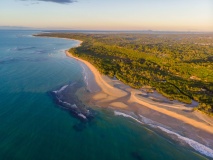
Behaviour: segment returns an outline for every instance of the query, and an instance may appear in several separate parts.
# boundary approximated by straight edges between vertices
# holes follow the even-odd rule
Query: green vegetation
[[[80,47],[70,49],[70,52],[74,55],[90,62],[102,73],[111,77],[115,77],[134,88],[140,88],[145,85],[148,85],[173,101],[175,99],[187,103],[191,103],[191,99],[199,102],[198,110],[202,111],[213,116],[213,34],[132,34],[126,34],[122,33],[114,34],[110,34],[102,33],[104,34],[62,33],[46,33],[39,36],[57,37],[77,39],[84,41]]]

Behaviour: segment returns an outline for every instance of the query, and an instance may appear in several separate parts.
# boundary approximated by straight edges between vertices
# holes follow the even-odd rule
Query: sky
[[[63,29],[86,30],[146,30],[169,31],[213,31],[213,0],[0,0],[0,26],[18,26],[51,29]]]

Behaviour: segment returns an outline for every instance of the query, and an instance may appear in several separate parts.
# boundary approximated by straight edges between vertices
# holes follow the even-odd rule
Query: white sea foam
[[[61,92],[69,86],[67,85],[66,85],[62,87],[57,91],[60,92]]]
[[[193,149],[206,156],[213,158],[213,150],[210,148],[204,145],[193,140],[186,137],[182,136],[181,135],[170,130],[165,128],[164,126],[159,123],[151,120],[145,117],[140,115],[141,119],[142,120],[140,120],[129,115],[118,111],[114,111],[114,115],[119,116],[121,116],[133,119],[138,122],[143,124],[143,122],[154,128],[158,128],[164,132],[166,132],[168,134],[177,136],[178,139],[183,141],[193,148]]]
[[[207,156],[213,158],[213,150],[210,148],[191,139],[188,138],[180,135],[174,132],[160,126],[157,126],[158,128],[167,133],[170,134],[174,135],[178,137],[178,139],[180,139],[184,141],[194,149],[202,154]]]
[[[142,124],[144,123],[142,122],[136,118],[133,117],[129,115],[118,111],[114,111],[114,115],[118,116],[122,116],[125,117],[130,118]]]
[[[62,101],[58,98],[57,98],[60,103],[63,103],[63,101]]]
[[[60,93],[61,92],[69,86],[67,85],[64,86],[59,89],[60,90],[52,91],[54,93]]]
[[[155,124],[155,122],[141,115],[139,115],[142,119],[142,121],[146,124],[153,124],[151,125]]]
[[[62,102],[65,104],[71,106],[71,104],[67,102]]]
[[[78,108],[76,104],[74,104],[70,107],[74,108]]]
[[[77,115],[83,118],[83,119],[87,119],[86,116],[85,116],[81,113],[80,113]]]
[[[88,86],[88,82],[89,84],[88,79],[88,78],[85,66],[82,64],[80,64],[83,70],[82,72],[84,79],[85,84],[86,82],[86,86]]]

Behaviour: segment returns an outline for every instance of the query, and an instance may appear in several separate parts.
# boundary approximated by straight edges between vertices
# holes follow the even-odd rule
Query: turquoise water
[[[159,135],[133,120],[124,117],[116,116],[109,110],[97,108],[93,108],[96,112],[94,119],[88,123],[84,124],[84,129],[78,132],[73,126],[83,123],[67,111],[58,106],[48,92],[58,89],[65,85],[83,80],[82,70],[81,66],[73,59],[66,57],[64,50],[74,46],[79,42],[63,39],[34,37],[30,35],[37,33],[37,31],[0,31],[0,160],[45,160],[49,159],[54,160],[106,160],[123,160],[182,159],[207,159],[189,148],[180,146],[174,142]]]

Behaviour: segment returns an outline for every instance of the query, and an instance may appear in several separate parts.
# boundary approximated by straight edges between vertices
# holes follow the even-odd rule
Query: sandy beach
[[[108,77],[100,74],[94,66],[88,62],[79,58],[72,56],[73,55],[66,50],[66,55],[75,59],[80,63],[86,65],[93,75],[93,79],[89,78],[87,84],[87,88],[90,92],[90,98],[86,100],[86,103],[97,106],[113,108],[115,110],[131,113],[139,117],[144,117],[149,120],[148,124],[152,124],[164,126],[169,130],[200,143],[213,149],[213,119],[197,111],[193,111],[193,107],[190,107],[183,103],[176,101],[171,101],[162,96],[156,92],[151,94],[142,89],[140,90],[134,89],[130,87],[115,79],[111,79]],[[96,89],[98,85],[99,89]],[[93,81],[95,80],[96,84]]]

